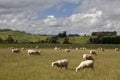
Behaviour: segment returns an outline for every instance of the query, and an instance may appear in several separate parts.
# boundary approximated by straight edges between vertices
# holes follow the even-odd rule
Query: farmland
[[[28,56],[27,53],[27,47],[24,51],[23,49],[20,54],[13,54],[9,48],[0,48],[0,80],[120,80],[120,65],[119,63],[120,53],[118,50],[117,52],[112,49],[105,49],[105,51],[100,51],[96,49],[95,49],[98,55],[96,56],[94,56],[95,61],[94,68],[95,66],[95,71],[93,71],[90,69],[86,69],[86,71],[80,70],[80,71],[76,73],[75,70],[75,69],[83,59],[82,58],[82,54],[86,53],[90,53],[89,52],[90,49],[84,50],[79,50],[71,49],[71,52],[69,53],[64,52],[64,49],[60,50],[56,50],[48,48],[41,48],[43,52],[42,54],[37,56],[33,55]],[[65,58],[69,60],[69,63],[68,70],[64,69],[65,68],[59,69],[55,67],[51,67],[51,62],[61,59],[65,59]]]

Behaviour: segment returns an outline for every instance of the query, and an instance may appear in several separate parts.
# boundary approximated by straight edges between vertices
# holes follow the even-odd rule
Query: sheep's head
[[[80,68],[82,67],[76,67],[76,72],[78,72],[78,70],[82,69]]]
[[[52,62],[51,66],[54,67],[57,63],[56,62]]]
[[[53,68],[55,66],[60,67],[59,63],[55,62],[54,61],[51,65]]]
[[[41,51],[37,51],[40,53],[42,53],[42,50],[39,50]]]
[[[97,53],[96,52],[92,53],[97,56]]]

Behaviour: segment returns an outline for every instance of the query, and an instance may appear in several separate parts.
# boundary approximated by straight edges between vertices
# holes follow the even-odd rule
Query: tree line
[[[100,37],[96,36],[98,37],[90,37],[89,42],[93,44],[120,44],[120,36],[104,36]]]

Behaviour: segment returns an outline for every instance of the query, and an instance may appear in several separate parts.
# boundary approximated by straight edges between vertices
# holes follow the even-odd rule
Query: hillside
[[[6,30],[4,31],[0,31],[0,37],[4,40],[9,36],[10,36],[15,40],[22,42],[35,42],[39,40],[44,40],[48,37],[50,36],[41,36],[39,35],[26,33],[21,31],[18,31],[14,30],[16,31],[12,30]]]
[[[7,37],[8,39],[8,36],[11,36],[13,39],[18,41],[19,42],[37,42],[43,40],[45,41],[46,39],[52,37],[50,36],[45,36],[36,34],[32,34],[26,33],[22,31],[15,30],[5,29],[1,30],[3,29],[0,29],[0,39],[1,37],[4,41]],[[70,37],[70,36],[66,38],[68,38],[70,43],[73,44],[86,44],[89,40],[89,36],[72,36]],[[59,43],[63,43],[61,42],[65,39],[63,38],[59,38],[58,41]]]

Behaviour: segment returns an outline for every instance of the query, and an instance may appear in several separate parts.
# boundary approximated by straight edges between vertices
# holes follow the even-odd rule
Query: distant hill
[[[32,34],[26,33],[22,31],[15,30],[5,29],[0,29],[0,36],[3,40],[7,38],[9,36],[10,36],[15,40],[22,42],[35,42],[39,40],[44,40],[48,37],[51,37],[49,36],[43,36],[35,34]]]
[[[14,40],[18,40],[17,41],[22,43],[23,42],[37,42],[43,40],[44,41],[48,38],[53,37],[49,35],[50,36],[46,35],[32,34],[24,32],[24,31],[13,30],[9,29],[0,29],[0,39],[1,37],[4,41],[7,37],[8,39],[8,36],[11,36]],[[70,43],[73,44],[84,44],[88,43],[90,37],[88,36],[70,36],[66,37],[68,38]],[[63,38],[59,38],[58,41],[59,43],[63,43],[61,42],[65,39]]]

